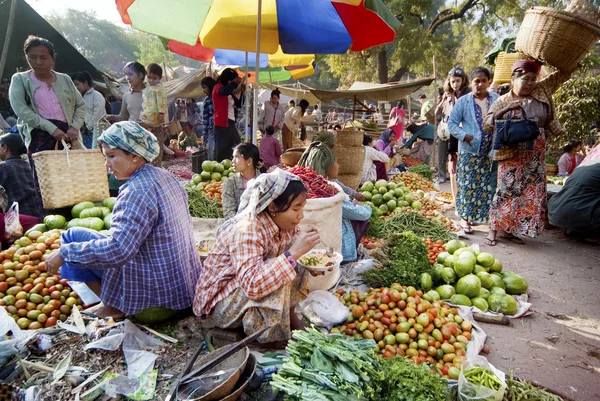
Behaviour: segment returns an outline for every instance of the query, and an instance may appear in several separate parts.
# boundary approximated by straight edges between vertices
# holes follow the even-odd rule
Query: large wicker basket
[[[63,150],[44,151],[33,154],[33,158],[41,193],[44,209],[55,209],[74,205],[84,201],[100,201],[109,197],[108,179],[107,170],[104,164],[104,158],[99,148],[90,150],[71,150],[67,152]]]
[[[336,136],[336,145],[351,147],[357,147],[362,146],[364,133],[363,131],[343,130],[338,132]]]
[[[527,10],[516,39],[516,50],[529,57],[551,65],[562,71],[573,71],[597,42],[600,37],[600,26],[591,23],[578,17],[574,14],[565,11],[561,11],[551,8],[538,6]]]
[[[364,147],[362,145],[359,147],[352,147],[337,145],[337,143],[334,149],[339,167],[339,175],[352,174],[359,174],[363,168],[363,164],[365,155]]]
[[[344,184],[345,185],[355,190],[359,187],[361,179],[361,174],[359,173],[357,174],[342,174],[338,176],[338,180]]]

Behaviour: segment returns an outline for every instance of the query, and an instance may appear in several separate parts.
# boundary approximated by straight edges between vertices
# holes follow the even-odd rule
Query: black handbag
[[[512,120],[509,114],[498,134],[500,142],[505,145],[512,145],[535,140],[539,135],[540,131],[535,120],[527,118],[526,112],[522,109],[523,120]]]

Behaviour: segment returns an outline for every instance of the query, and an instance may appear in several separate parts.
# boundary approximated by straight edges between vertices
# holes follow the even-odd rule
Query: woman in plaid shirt
[[[308,278],[302,268],[296,264],[296,260],[316,246],[321,239],[315,228],[300,232],[298,225],[303,217],[303,210],[306,200],[306,190],[299,178],[280,169],[262,175],[250,182],[242,197],[239,214],[225,223],[219,230],[216,243],[205,262],[196,286],[196,293],[193,306],[194,313],[203,318],[202,328],[218,327],[227,329],[243,327],[247,336],[266,327],[271,327],[259,337],[258,342],[274,342],[290,339],[292,329],[300,329],[304,327],[293,311],[296,304],[304,299],[308,292]]]
[[[161,308],[165,317],[192,304],[195,284],[201,268],[200,258],[195,246],[191,218],[188,211],[186,190],[165,170],[153,166],[149,163],[159,155],[160,145],[155,136],[134,122],[128,121],[114,124],[98,138],[107,165],[117,179],[128,179],[127,183],[121,187],[114,207],[110,232],[108,236],[83,228],[71,228],[62,234],[62,244],[59,252],[52,253],[46,262],[47,270],[55,275],[61,266],[60,277],[75,281],[85,282],[102,300],[102,304],[93,311],[97,316],[119,318],[151,309]]]

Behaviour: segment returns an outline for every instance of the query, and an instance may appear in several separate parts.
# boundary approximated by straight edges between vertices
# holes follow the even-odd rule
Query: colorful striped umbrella
[[[348,50],[359,51],[392,41],[401,24],[381,0],[262,0],[260,39],[260,53],[274,54],[281,48],[285,54],[326,54],[343,53]],[[136,29],[151,33],[192,46],[200,41],[206,48],[257,51],[256,34],[259,0],[180,0],[172,2],[161,0],[116,0],[117,8],[124,22]]]

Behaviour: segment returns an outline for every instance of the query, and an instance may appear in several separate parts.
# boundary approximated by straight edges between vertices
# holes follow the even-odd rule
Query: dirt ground
[[[565,237],[559,229],[546,230],[539,238],[526,240],[523,246],[501,239],[495,247],[486,246],[484,241],[488,228],[484,226],[477,226],[474,234],[469,236],[469,242],[478,243],[482,249],[490,252],[502,261],[504,268],[516,272],[528,279],[530,300],[533,304],[534,314],[523,318],[511,320],[511,326],[481,324],[488,335],[487,343],[492,350],[488,358],[493,365],[507,372],[513,368],[517,377],[529,380],[548,388],[570,399],[579,401],[600,400],[600,292],[598,288],[600,281],[600,245],[579,242]]]

